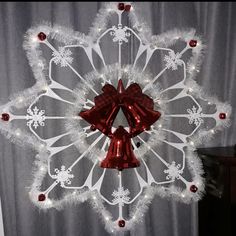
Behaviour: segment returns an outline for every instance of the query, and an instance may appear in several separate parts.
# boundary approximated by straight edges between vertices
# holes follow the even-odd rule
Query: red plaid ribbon
[[[152,99],[146,95],[142,93],[142,91],[140,87],[137,83],[132,83],[123,93],[119,93],[112,85],[108,84],[107,84],[102,88],[103,94],[99,95],[94,98],[95,106],[99,109],[101,109],[113,103],[117,106],[124,100],[129,101],[135,102],[142,106],[151,109],[155,108],[154,107],[154,103]]]

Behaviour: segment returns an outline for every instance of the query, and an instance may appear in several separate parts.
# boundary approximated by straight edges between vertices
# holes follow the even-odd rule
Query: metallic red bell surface
[[[100,166],[103,168],[109,168],[116,169],[120,170],[128,168],[134,168],[140,166],[140,163],[136,158],[133,152],[130,135],[124,128],[123,126],[119,126],[116,130],[112,135],[111,137],[111,141],[107,154],[106,158],[102,161]]]
[[[98,129],[103,133],[106,135],[110,135],[112,125],[116,117],[119,110],[119,107],[118,107],[113,103],[105,107],[104,107],[100,109],[99,108],[95,106],[93,107],[89,110],[85,111],[81,111],[79,114],[82,118],[92,125],[92,127],[94,130]]]
[[[134,137],[141,133],[145,130],[149,130],[152,124],[154,123],[160,118],[161,114],[160,112],[144,107],[137,103],[135,103],[124,101],[124,105],[122,109],[126,117],[130,127],[130,129],[129,133]]]

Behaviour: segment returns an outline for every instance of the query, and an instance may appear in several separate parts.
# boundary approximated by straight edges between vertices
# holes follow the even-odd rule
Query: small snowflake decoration
[[[31,108],[28,108],[27,111],[28,114],[26,116],[26,120],[28,120],[27,125],[28,126],[34,125],[33,126],[36,130],[38,126],[44,126],[45,124],[44,122],[46,118],[44,114],[45,114],[45,110],[39,110],[36,105],[33,109],[32,111]]]
[[[168,179],[174,180],[176,178],[178,179],[180,174],[184,173],[182,172],[184,171],[180,169],[181,165],[179,164],[176,165],[175,161],[174,160],[171,164],[171,165],[168,166],[168,169],[164,170],[164,174],[165,173],[169,174],[166,177],[167,180],[170,180]]]
[[[50,176],[54,179],[56,179],[57,182],[60,182],[61,187],[65,187],[65,183],[67,184],[71,184],[71,180],[70,179],[74,178],[74,175],[69,173],[72,171],[68,169],[66,169],[66,168],[63,164],[60,171],[57,167],[55,170],[56,175],[54,175]]]
[[[156,195],[187,203],[200,200],[204,192],[204,185],[202,165],[195,151],[196,146],[209,140],[217,131],[229,126],[230,122],[231,106],[227,103],[222,103],[215,98],[207,95],[194,79],[199,69],[204,47],[200,37],[196,35],[195,30],[172,30],[159,35],[151,35],[151,30],[137,18],[134,3],[106,3],[99,13],[88,35],[73,31],[61,26],[40,25],[29,29],[26,35],[24,44],[36,81],[33,87],[11,97],[10,101],[0,107],[0,129],[6,137],[21,145],[28,145],[34,148],[37,153],[35,160],[35,171],[30,191],[30,198],[35,205],[43,209],[54,208],[60,209],[68,203],[79,203],[88,200],[99,214],[105,225],[106,230],[111,233],[115,233],[119,231],[131,230],[143,217],[148,205]],[[161,116],[150,128],[131,139],[133,151],[143,168],[134,168],[121,171],[114,170],[109,178],[107,168],[101,169],[100,163],[106,156],[110,142],[109,138],[84,120],[78,115],[82,109],[88,110],[94,107],[96,97],[101,94],[103,86],[107,84],[116,86],[119,80],[123,81],[126,89],[133,83],[137,83],[144,94],[148,95],[154,102],[154,108],[160,112]],[[84,73],[81,67],[74,62],[74,57],[83,58],[92,68],[90,72]],[[86,172],[82,160],[88,161],[90,165],[86,166],[89,171],[83,183],[76,185],[77,174]],[[122,55],[124,46],[130,48],[134,58],[127,64],[126,56]],[[46,136],[50,122],[57,122],[52,135]],[[154,69],[150,66],[152,57],[161,56]],[[136,193],[126,185],[130,181],[140,188]],[[163,151],[166,147],[172,149],[175,154],[167,157]],[[112,49],[103,47],[108,39],[116,46]],[[118,211],[117,217],[113,216],[106,206],[113,207]],[[54,196],[56,186],[64,193],[60,198]],[[46,57],[43,50],[46,46],[51,51],[50,58]],[[131,209],[130,214],[125,217],[124,212],[125,207]],[[162,177],[156,178],[153,171],[161,173]],[[102,191],[105,185],[110,190],[108,194]],[[70,87],[67,82],[76,79],[77,86],[72,82]],[[115,63],[110,61],[110,55],[117,59]],[[133,46],[134,38],[137,42],[137,50]],[[113,19],[111,28],[108,23],[111,18]],[[126,20],[130,22],[129,26],[123,24]],[[63,106],[58,109],[54,102]],[[37,107],[47,106],[43,111]],[[59,158],[63,163],[58,165]],[[182,182],[182,188],[177,184]],[[77,51],[84,51],[78,55]],[[154,162],[147,162],[150,158]],[[51,183],[48,187],[44,183]],[[179,124],[174,126],[171,122]],[[181,101],[180,105],[174,104]],[[66,71],[68,77],[64,77]],[[113,131],[118,128],[112,127]],[[23,120],[25,124],[21,126]],[[52,107],[54,112],[50,111]]]
[[[177,70],[178,66],[180,66],[184,63],[183,62],[181,59],[181,55],[180,53],[176,53],[176,55],[174,51],[171,51],[168,53],[169,54],[164,56],[164,61],[166,62],[166,66],[169,70],[171,68],[173,70]]]
[[[123,41],[127,43],[128,41],[128,39],[126,38],[130,37],[131,33],[129,31],[128,33],[128,28],[126,27],[122,28],[122,25],[120,24],[119,23],[118,28],[115,26],[112,27],[112,31],[110,33],[113,37],[114,35],[113,42],[117,42],[118,41],[120,45],[121,43],[122,45]]]
[[[115,189],[112,194],[112,196],[115,198],[111,201],[115,204],[116,204],[120,203],[122,207],[123,205],[124,207],[124,203],[126,203],[131,199],[128,196],[130,193],[128,189],[124,190],[124,188],[123,187],[119,187],[117,192]]]
[[[52,55],[55,63],[56,65],[60,64],[63,68],[64,67],[68,66],[68,62],[70,65],[73,61],[73,57],[71,57],[72,53],[69,49],[66,49],[62,47],[59,47],[58,52],[57,51],[53,51]]]
[[[197,126],[204,122],[204,121],[201,117],[201,113],[202,109],[199,107],[198,109],[194,106],[193,105],[192,109],[187,109],[187,111],[189,114],[189,124],[193,124],[193,123]]]

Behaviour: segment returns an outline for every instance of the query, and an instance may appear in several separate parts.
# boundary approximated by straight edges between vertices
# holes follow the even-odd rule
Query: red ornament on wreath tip
[[[191,185],[190,187],[190,191],[194,193],[198,191],[198,189],[196,185]]]
[[[125,220],[119,220],[118,222],[118,226],[121,227],[125,227]]]
[[[189,41],[189,46],[192,47],[196,47],[197,45],[197,40],[193,40],[193,39]]]
[[[39,195],[38,196],[38,201],[45,201],[46,199],[46,195],[45,194],[41,194]]]
[[[10,115],[7,113],[2,113],[1,118],[3,121],[9,121],[10,119]]]
[[[37,35],[39,37],[37,38],[41,41],[44,41],[46,38],[47,37],[45,33],[41,32]]]
[[[125,9],[125,4],[123,3],[118,3],[118,9],[122,11]]]
[[[220,113],[219,116],[220,119],[226,119],[226,113]]]

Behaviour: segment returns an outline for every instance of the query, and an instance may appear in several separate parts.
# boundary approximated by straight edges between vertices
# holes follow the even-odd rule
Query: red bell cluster
[[[142,93],[140,86],[136,83],[131,84],[127,89],[125,89],[121,80],[119,80],[117,90],[111,84],[106,84],[102,89],[103,93],[95,97],[94,100],[95,105],[89,110],[80,112],[79,115],[90,124],[92,130],[98,129],[104,134],[111,138],[110,146],[106,157],[101,164],[101,167],[106,168],[115,168],[121,170],[125,168],[132,168],[141,165],[134,155],[131,143],[131,139],[146,130],[150,129],[150,126],[158,120],[161,115],[159,112],[154,110],[154,102],[150,97]],[[120,108],[121,108],[129,124],[129,132],[126,131],[123,126],[119,126],[112,134],[112,126]]]

